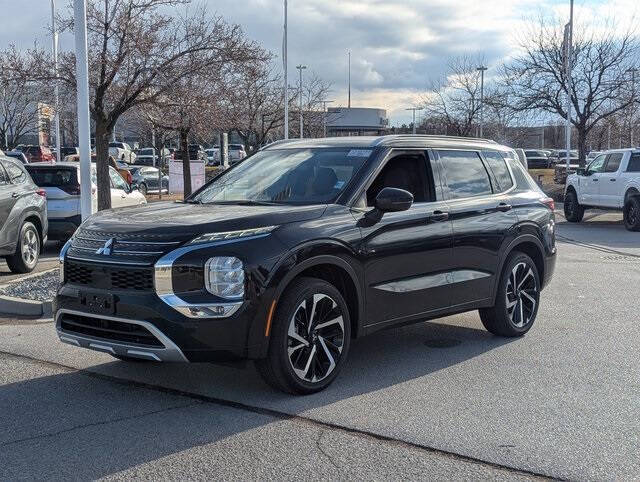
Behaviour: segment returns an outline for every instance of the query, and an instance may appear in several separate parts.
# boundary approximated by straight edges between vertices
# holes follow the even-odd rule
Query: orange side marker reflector
[[[267,320],[265,330],[265,337],[268,337],[270,334],[270,332],[272,320],[274,313],[276,304],[276,300],[273,300],[273,301],[270,308]]]

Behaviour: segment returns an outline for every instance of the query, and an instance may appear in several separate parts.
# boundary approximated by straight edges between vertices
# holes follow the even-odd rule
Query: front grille
[[[148,329],[141,325],[101,318],[97,318],[74,314],[64,313],[60,322],[60,328],[65,332],[72,334],[82,335],[105,340],[149,347],[157,347],[164,348],[164,346]]]
[[[152,291],[154,287],[154,276],[152,268],[147,268],[112,266],[103,266],[86,263],[81,263],[67,259],[65,263],[65,281],[72,284],[107,290],[113,289],[118,290],[147,291]]]

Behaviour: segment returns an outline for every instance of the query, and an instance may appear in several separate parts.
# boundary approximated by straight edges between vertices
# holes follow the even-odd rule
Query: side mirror
[[[394,212],[405,211],[409,209],[413,203],[414,198],[412,194],[402,189],[387,187],[381,190],[375,198],[375,208],[382,212]]]
[[[585,176],[587,171],[586,170],[586,169],[581,167],[576,169],[576,174],[580,176]]]

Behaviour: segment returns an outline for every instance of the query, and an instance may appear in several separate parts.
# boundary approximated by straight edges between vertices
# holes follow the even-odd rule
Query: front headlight
[[[208,292],[216,296],[227,299],[241,299],[244,295],[244,269],[242,261],[234,257],[213,257],[206,261],[204,269],[205,287]]]

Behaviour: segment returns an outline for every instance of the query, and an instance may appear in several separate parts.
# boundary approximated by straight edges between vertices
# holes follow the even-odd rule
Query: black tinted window
[[[61,187],[74,185],[74,186],[79,184],[77,176],[77,169],[69,167],[38,167],[28,166],[27,169],[36,184],[40,187]]]
[[[491,194],[492,190],[488,174],[477,152],[473,151],[444,151],[438,151],[445,173],[446,181],[451,198],[461,198]]]
[[[483,154],[489,167],[491,170],[498,185],[499,191],[505,191],[509,189],[513,186],[513,182],[504,158],[503,158],[501,154],[495,151],[484,151]]]
[[[414,202],[435,201],[435,191],[431,173],[427,171],[427,158],[422,154],[399,154],[389,160],[368,189],[367,192],[367,206],[374,206],[377,195],[384,188],[388,187],[402,189],[411,193],[414,198]]]
[[[640,172],[640,154],[636,153],[632,154],[628,164],[627,171],[628,172]]]
[[[605,172],[617,172],[623,157],[623,153],[615,153],[608,155],[608,160],[605,168]]]
[[[26,181],[27,177],[24,171],[16,164],[12,162],[4,162],[3,164],[7,172],[9,178],[12,183],[18,184],[22,183]]]

